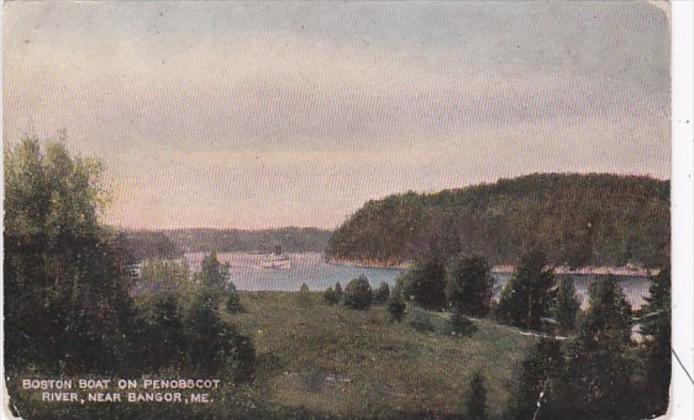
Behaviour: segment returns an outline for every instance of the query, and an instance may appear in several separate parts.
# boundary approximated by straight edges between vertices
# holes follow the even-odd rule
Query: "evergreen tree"
[[[226,309],[229,313],[238,313],[243,311],[243,308],[240,302],[240,297],[238,292],[234,284],[230,281],[228,281],[226,289],[226,301],[225,305]]]
[[[387,302],[387,308],[391,318],[391,320],[399,322],[401,321],[404,315],[406,307],[405,303],[402,298],[400,294],[393,292],[390,296]]]
[[[669,397],[669,390],[671,367],[671,276],[670,267],[665,267],[658,275],[653,278],[653,283],[650,288],[650,295],[646,298],[647,304],[641,308],[642,316],[641,332],[645,339],[644,347],[645,355],[645,379],[644,387],[647,391],[648,400],[647,415],[664,413],[667,409]]]
[[[325,290],[323,294],[323,298],[325,302],[331,305],[338,303],[338,299],[336,294],[332,287],[329,287],[329,288]]]
[[[580,307],[580,303],[577,296],[574,281],[571,277],[566,277],[559,282],[553,313],[555,320],[559,323],[562,333],[566,333],[575,329],[576,317]]]
[[[402,288],[403,295],[406,299],[411,300],[424,308],[438,310],[446,306],[445,283],[445,273],[443,261],[439,255],[430,255],[422,258],[415,262],[414,266],[403,276],[398,280]]]
[[[200,270],[195,276],[196,282],[205,287],[214,288],[222,290],[226,288],[227,283],[230,277],[228,263],[221,264],[217,257],[217,251],[213,251],[204,257],[201,263]]]
[[[631,394],[631,375],[633,371],[633,365],[628,355],[631,345],[631,309],[614,276],[610,275],[606,279],[597,281],[589,287],[589,307],[578,329],[576,337],[570,344],[568,350],[568,359],[572,361],[568,366],[567,377],[572,389],[566,393],[577,399],[570,404],[577,413],[584,412],[583,416],[587,417],[600,415],[604,418],[616,418],[635,407],[633,401],[629,401]]]
[[[383,282],[379,285],[379,287],[374,294],[374,303],[379,304],[387,303],[386,302],[390,295],[390,289],[387,283]]]
[[[180,308],[176,297],[171,291],[155,295],[150,314],[146,321],[145,333],[142,339],[142,345],[146,350],[141,353],[145,359],[141,365],[154,371],[161,368],[181,368],[185,363],[184,359],[187,352],[186,340]]]
[[[307,283],[302,283],[299,292],[297,296],[297,304],[302,307],[306,307],[310,306],[312,302],[311,299],[309,287],[305,284]]]
[[[499,320],[507,324],[532,330],[540,330],[542,326],[542,318],[548,317],[553,299],[554,275],[552,269],[546,269],[546,259],[544,253],[538,250],[533,250],[522,257],[519,265],[514,272],[510,280],[503,290],[496,310],[496,314]]]
[[[549,419],[556,418],[554,411],[559,406],[557,389],[561,389],[563,377],[564,361],[559,342],[555,340],[542,338],[537,341],[523,360],[518,385],[514,388],[509,407],[505,417],[510,419]]]
[[[485,420],[488,418],[487,414],[486,399],[487,391],[485,386],[483,377],[479,371],[476,371],[473,376],[470,382],[469,389],[465,398],[464,414],[463,418],[466,420]]]
[[[344,293],[344,305],[354,309],[368,309],[372,303],[373,297],[371,288],[367,278],[363,274],[356,279],[349,282]]]
[[[490,306],[494,282],[490,272],[490,267],[485,258],[479,257],[471,257],[459,256],[453,258],[446,269],[446,293],[449,303],[463,314],[474,316],[483,316],[487,314]]]
[[[457,306],[454,306],[451,311],[451,323],[454,331],[461,335],[467,335],[472,333],[477,330],[474,323],[469,319],[459,310]]]

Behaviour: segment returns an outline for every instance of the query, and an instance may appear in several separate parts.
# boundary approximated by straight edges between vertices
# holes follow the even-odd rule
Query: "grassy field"
[[[488,392],[489,413],[494,416],[499,415],[509,397],[514,375],[532,338],[520,335],[517,330],[485,320],[476,321],[477,331],[465,338],[452,335],[446,314],[416,310],[434,326],[434,331],[419,332],[410,325],[411,313],[400,323],[392,323],[384,306],[375,306],[366,312],[324,303],[320,294],[312,293],[302,301],[297,293],[277,292],[243,292],[240,297],[245,313],[227,316],[228,321],[253,338],[258,356],[258,377],[259,394],[274,404],[305,408],[313,412],[349,417],[377,416],[395,413],[435,413],[443,415],[459,413],[469,380],[474,370],[480,370],[485,375]]]

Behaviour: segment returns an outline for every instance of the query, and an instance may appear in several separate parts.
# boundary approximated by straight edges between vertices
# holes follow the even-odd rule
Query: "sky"
[[[253,229],[286,226],[336,227],[368,200],[408,191],[430,192],[538,172],[605,172],[670,178],[670,36],[667,3],[609,2],[410,2],[406,3],[314,2],[235,3],[227,2],[37,2],[6,2],[3,7],[3,141],[10,145],[29,133],[47,139],[63,128],[67,133],[66,145],[73,153],[96,157],[104,163],[113,201],[101,217],[104,223],[134,229],[201,227]]]

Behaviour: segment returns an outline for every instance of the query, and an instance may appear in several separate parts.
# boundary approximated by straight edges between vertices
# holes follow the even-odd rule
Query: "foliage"
[[[661,266],[669,262],[670,224],[669,182],[646,177],[603,174],[535,174],[511,179],[502,179],[492,184],[486,184],[428,194],[405,193],[369,201],[332,234],[325,252],[329,258],[395,265],[416,259],[420,256],[435,251],[448,258],[459,253],[470,255],[485,255],[492,264],[513,264],[525,250],[538,243],[543,244],[548,252],[548,262],[552,264],[566,264],[573,267],[593,265],[622,266],[630,262],[651,267]]]
[[[185,285],[190,279],[190,271],[185,260],[179,261],[169,261],[156,259],[142,261],[139,279],[137,286],[143,293],[175,290]]]
[[[243,308],[240,302],[240,298],[235,286],[232,282],[228,282],[226,292],[226,301],[225,305],[227,312],[232,313],[239,313],[243,311]]]
[[[569,277],[567,277],[560,280],[557,291],[555,301],[553,307],[553,314],[554,318],[558,323],[562,333],[572,332],[575,327],[577,314],[580,308],[580,304],[576,292],[573,279]]]
[[[188,346],[184,328],[183,313],[178,297],[173,293],[168,291],[154,294],[146,306],[146,310],[141,313],[146,315],[142,321],[141,334],[138,347],[141,352],[141,366],[149,371],[154,372],[169,368],[179,369],[185,366]]]
[[[217,313],[217,290],[201,287],[186,318],[186,336],[188,341],[189,355],[188,366],[196,370],[199,374],[208,375],[213,373],[219,375],[220,371],[237,381],[246,381],[251,379],[254,371],[255,353],[253,346],[249,338],[238,333],[232,325],[223,321]]]
[[[454,332],[460,335],[467,335],[471,334],[477,330],[473,322],[463,314],[457,306],[453,306],[451,313],[451,324]]]
[[[361,275],[356,279],[354,279],[349,282],[344,292],[344,305],[354,309],[368,309],[371,305],[373,298],[371,287],[366,276]]]
[[[458,312],[473,316],[485,316],[489,311],[494,283],[494,280],[490,273],[490,267],[486,260],[482,257],[474,257],[458,256],[453,258],[448,264],[446,271],[446,295],[450,303]]]
[[[433,254],[420,258],[410,270],[398,279],[404,297],[413,301],[424,308],[431,309],[441,309],[446,306],[445,283],[445,273],[443,260],[437,254]]]
[[[217,257],[217,251],[213,251],[209,254],[205,255],[201,263],[200,271],[195,274],[194,278],[196,282],[204,287],[220,289],[220,290],[225,288],[229,279],[229,263],[221,264]]]
[[[322,252],[327,245],[331,232],[316,228],[285,227],[285,228],[255,230],[194,228],[166,230],[160,232],[168,238],[180,249],[190,252],[201,252],[215,249],[221,252],[233,252],[256,251],[273,252],[276,246],[280,246],[284,252]]]
[[[501,322],[518,327],[522,327],[531,330],[540,330],[542,326],[542,319],[549,316],[553,298],[554,276],[552,269],[546,269],[546,259],[544,253],[534,248],[524,255],[509,281],[502,291],[496,310],[496,315]]]
[[[389,296],[387,303],[387,308],[390,315],[391,320],[399,322],[401,321],[405,313],[406,305],[402,298],[400,293],[394,293]]]
[[[484,379],[482,375],[479,371],[475,371],[470,382],[468,391],[465,397],[464,414],[463,418],[467,420],[485,420],[488,418],[487,414],[486,399],[487,391],[484,383]]]
[[[431,320],[430,315],[426,311],[419,308],[414,308],[411,313],[409,323],[412,328],[419,332],[431,332],[435,331],[435,327]]]
[[[627,406],[635,406],[629,401],[633,368],[633,364],[628,355],[631,345],[631,309],[614,277],[610,275],[607,279],[591,284],[589,291],[589,307],[578,329],[576,337],[569,345],[567,358],[572,362],[568,365],[567,374],[571,387],[567,394],[578,399],[570,404],[576,410],[584,410],[587,415],[617,416]]]
[[[42,148],[37,138],[24,138],[17,145],[5,147],[4,158],[5,196],[4,245],[5,353],[7,368],[30,365],[40,367],[47,373],[79,372],[88,369],[103,371],[113,370],[128,353],[128,341],[131,328],[132,303],[128,295],[129,279],[126,269],[127,257],[121,253],[116,236],[98,225],[97,216],[108,197],[101,181],[101,166],[97,161],[70,156],[61,142],[49,142]]]
[[[324,291],[323,296],[324,301],[329,304],[333,305],[338,303],[338,298],[333,288],[331,287],[330,287]]]
[[[390,295],[390,289],[387,283],[385,282],[381,282],[379,286],[379,287],[374,294],[374,303],[379,304],[381,304],[386,303]]]
[[[506,416],[509,420],[514,419],[549,419],[554,418],[552,412],[553,408],[556,404],[556,388],[561,388],[559,381],[563,380],[564,359],[559,342],[552,339],[539,339],[523,360],[519,380],[513,391],[513,395]]]
[[[662,414],[667,410],[669,391],[671,363],[671,273],[669,265],[653,278],[653,283],[650,289],[650,295],[646,298],[647,304],[641,308],[642,315],[641,333],[645,336],[644,349],[645,374],[644,387],[647,391],[648,414]]]
[[[298,293],[297,298],[297,304],[302,307],[308,307],[312,304],[309,287],[305,284],[307,283],[302,283],[302,284]]]

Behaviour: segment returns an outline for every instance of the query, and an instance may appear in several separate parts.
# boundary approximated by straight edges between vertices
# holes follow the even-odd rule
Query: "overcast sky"
[[[5,2],[4,7],[4,141],[14,143],[27,131],[46,138],[65,127],[70,150],[102,159],[113,187],[113,202],[102,221],[131,228],[206,227],[260,228],[292,225],[334,228],[369,199],[409,190],[434,191],[536,172],[609,172],[670,178],[669,24],[664,6],[633,2],[567,3],[512,2],[378,3],[76,2]]]

